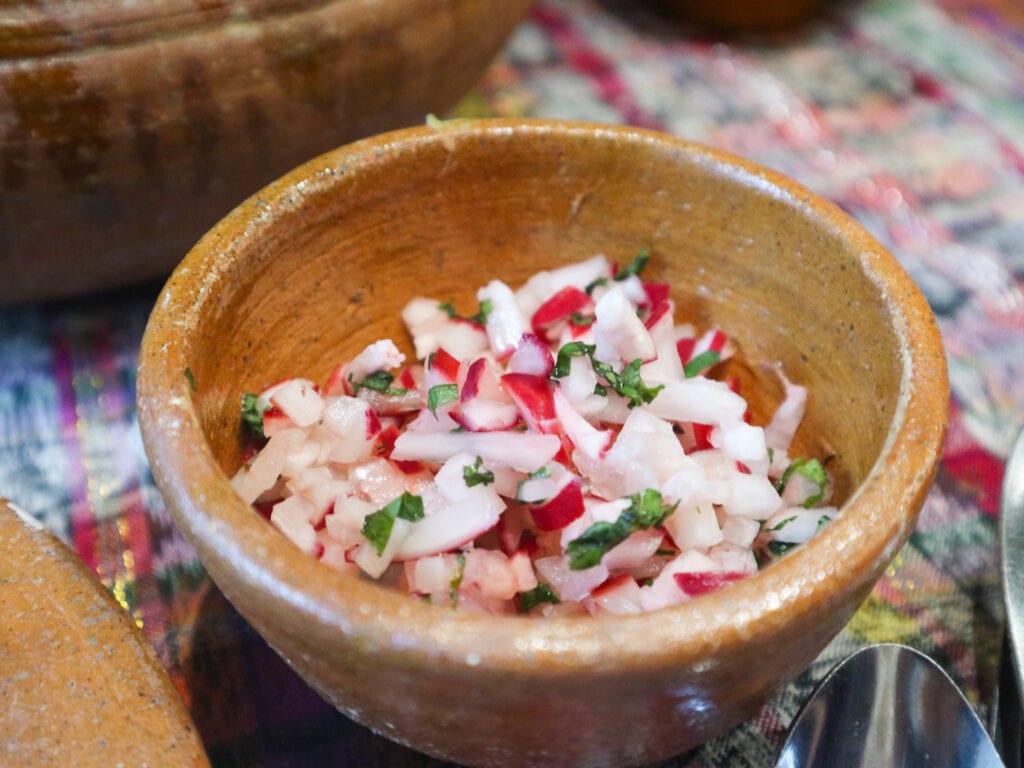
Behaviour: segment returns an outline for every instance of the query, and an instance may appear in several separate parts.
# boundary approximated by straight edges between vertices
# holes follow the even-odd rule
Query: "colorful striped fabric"
[[[562,117],[641,125],[715,145],[780,170],[841,205],[889,246],[926,293],[938,318],[947,350],[952,386],[951,429],[942,468],[914,534],[859,612],[810,669],[766,704],[756,717],[705,746],[661,765],[683,768],[770,765],[788,724],[813,685],[840,657],[869,642],[899,640],[927,652],[951,673],[984,717],[993,691],[1002,621],[995,533],[1003,461],[1024,418],[1024,15],[1017,0],[874,0],[826,3],[822,14],[798,32],[763,40],[717,39],[635,2],[605,0],[541,0],[473,93],[458,107],[457,114]],[[333,711],[293,675],[217,591],[172,523],[148,472],[134,410],[134,368],[142,331],[159,286],[154,284],[106,295],[50,304],[0,309],[0,493],[35,515],[74,548],[131,613],[153,643],[196,720],[214,766],[430,766],[441,764],[380,739]]]

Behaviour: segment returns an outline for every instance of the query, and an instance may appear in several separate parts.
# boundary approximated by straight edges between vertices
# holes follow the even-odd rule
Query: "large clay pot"
[[[44,3],[26,1],[5,5],[0,30],[0,270],[0,304],[112,287],[167,273],[202,233],[248,195],[293,166],[336,145],[386,129],[422,122],[427,113],[448,110],[473,84],[531,4],[530,0],[151,0],[138,4],[107,0],[60,0]]]

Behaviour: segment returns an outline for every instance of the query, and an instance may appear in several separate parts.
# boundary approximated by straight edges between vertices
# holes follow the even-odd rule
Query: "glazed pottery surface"
[[[56,766],[172,765],[193,768],[209,765],[196,730],[156,654],[129,615],[77,557],[56,538],[0,499],[0,674],[0,764],[26,768]]]
[[[5,4],[0,32],[0,229],[0,304],[102,289],[167,274],[206,230],[246,197],[293,166],[339,144],[391,128],[422,123],[428,113],[447,110],[468,91],[531,4],[530,0],[229,0],[148,0],[144,3],[74,0],[40,3],[20,0]]]
[[[686,750],[748,717],[782,683],[804,669],[851,616],[910,533],[936,468],[945,432],[948,392],[944,354],[932,315],[922,295],[890,255],[848,216],[787,179],[739,159],[638,128],[538,121],[479,121],[397,131],[335,150],[295,170],[239,206],[197,245],[167,283],[146,328],[139,373],[140,422],[153,473],[173,513],[213,577],[242,613],[314,688],[354,719],[424,752],[474,765],[612,766],[659,760]],[[322,381],[337,363],[384,336],[410,348],[398,312],[417,294],[475,307],[475,289],[496,276],[515,286],[537,271],[602,253],[623,264],[645,246],[652,253],[645,279],[672,282],[678,320],[722,327],[740,347],[726,374],[740,378],[757,423],[764,423],[782,396],[775,365],[810,390],[810,405],[797,440],[815,455],[828,456],[841,516],[807,545],[752,577],[680,606],[640,616],[535,618],[477,615],[431,606],[363,579],[337,573],[301,553],[235,495],[227,479],[242,462],[239,416],[240,395],[291,375]]]

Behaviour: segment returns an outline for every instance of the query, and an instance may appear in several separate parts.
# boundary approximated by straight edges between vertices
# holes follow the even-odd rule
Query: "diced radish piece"
[[[559,421],[565,434],[577,450],[592,460],[598,460],[611,445],[615,435],[611,430],[603,429],[598,429],[576,411],[563,393],[560,387],[556,387],[552,394],[556,417]]]
[[[503,431],[512,429],[520,419],[520,410],[514,403],[500,402],[480,397],[477,397],[454,405],[449,412],[449,416],[460,426],[471,432]]]
[[[392,340],[388,339],[383,339],[367,346],[355,357],[342,367],[340,375],[350,388],[353,383],[358,385],[368,376],[379,371],[389,371],[399,367],[405,362],[405,355],[400,352]],[[347,389],[345,394],[352,394],[351,389]]]
[[[516,593],[527,592],[537,587],[538,583],[529,552],[525,549],[521,549],[509,556],[508,562],[516,582]]]
[[[356,397],[342,396],[331,400],[323,412],[323,424],[335,438],[330,447],[329,457],[331,461],[342,463],[353,463],[370,455],[377,433],[369,434],[371,423],[368,415],[373,413],[364,401]]]
[[[590,612],[595,614],[630,615],[643,612],[642,599],[642,594],[638,585],[632,577],[624,574],[616,578],[611,579],[594,589],[585,604]]]
[[[714,591],[745,577],[748,574],[741,572],[724,572],[711,571],[694,573],[688,572],[675,573],[674,578],[679,589],[688,596],[695,597]]]
[[[534,334],[550,340],[557,338],[560,327],[575,316],[592,317],[593,313],[594,303],[590,296],[583,291],[573,286],[566,286],[552,296],[540,306],[532,316],[530,322]]]
[[[480,593],[483,597],[501,600],[511,600],[518,592],[519,581],[517,573],[512,567],[507,557],[500,552],[481,549],[473,549],[465,554],[465,564],[463,572],[462,588],[471,589]]]
[[[645,610],[654,610],[688,601],[690,597],[679,586],[674,576],[679,573],[700,573],[716,570],[716,564],[707,556],[695,550],[687,550],[668,563],[650,586],[642,588],[642,600]]]
[[[721,529],[724,541],[748,548],[751,547],[761,528],[758,521],[748,518],[730,515],[725,515],[725,519],[721,524]]]
[[[269,399],[272,405],[276,406],[296,425],[302,427],[310,426],[318,422],[325,406],[325,401],[316,390],[316,386],[310,381],[298,378],[289,380],[277,386]]]
[[[668,302],[671,288],[668,283],[663,283],[643,282],[642,287],[647,299],[646,305],[652,311],[647,320],[657,319],[654,314],[664,307]]]
[[[409,332],[413,339],[416,358],[422,360],[439,347],[437,333],[449,320],[448,315],[440,308],[441,302],[427,298],[414,298],[402,310],[402,318]]]
[[[300,549],[307,553],[316,552],[317,536],[310,519],[315,510],[309,502],[302,498],[293,496],[286,499],[275,505],[271,513],[270,522]]]
[[[516,303],[511,289],[504,283],[499,280],[493,280],[478,291],[477,296],[480,302],[491,301],[491,310],[485,327],[491,348],[497,356],[504,357],[513,352],[523,334],[530,330],[526,319]]]
[[[424,387],[428,389],[438,383],[454,383],[458,380],[460,369],[460,361],[443,347],[439,347],[433,354],[426,370]]]
[[[681,550],[692,549],[705,549],[720,543],[724,538],[712,504],[703,505],[679,507],[664,521],[664,527]]]
[[[799,425],[803,418],[807,400],[807,388],[793,384],[784,376],[780,373],[785,392],[784,400],[776,410],[771,420],[765,430],[765,440],[767,445],[775,451],[788,451]]]
[[[561,442],[557,436],[526,432],[434,433],[406,432],[397,439],[391,457],[398,460],[416,460],[441,463],[461,452],[478,455],[486,462],[502,464],[523,472],[532,473],[552,459],[561,450]]]
[[[537,559],[534,564],[539,580],[545,582],[560,599],[566,601],[580,601],[608,578],[608,569],[602,564],[581,570],[572,570],[565,555]]]
[[[324,518],[325,529],[328,535],[336,541],[343,545],[350,546],[361,543],[363,539],[361,533],[366,517],[379,509],[376,505],[352,495],[345,493],[336,497],[333,507],[333,511]]]
[[[741,421],[727,421],[713,431],[710,438],[713,446],[721,448],[725,454],[737,461],[743,463],[750,471],[763,474],[767,472],[769,459],[764,430],[760,427],[753,426]]]
[[[548,346],[535,334],[529,333],[523,335],[508,362],[507,370],[511,373],[520,373],[548,377],[553,369],[554,365],[554,358]]]
[[[823,523],[834,518],[837,513],[836,508],[822,508],[806,509],[802,507],[787,507],[776,512],[766,520],[762,529],[767,535],[770,540],[792,543],[803,543],[809,540]]]
[[[554,496],[539,504],[530,505],[529,511],[537,527],[543,531],[551,531],[560,530],[583,514],[584,506],[580,478],[570,473],[565,473],[566,481]]]
[[[779,496],[770,480],[765,475],[749,475],[738,472],[729,480],[729,497],[721,503],[728,514],[759,520],[765,520],[784,505],[784,501]]]
[[[654,359],[642,365],[640,371],[642,380],[649,386],[680,381],[684,379],[683,365],[676,351],[675,329],[673,323],[671,301],[662,303],[663,311],[659,318],[648,318],[648,327],[655,349]]]
[[[734,543],[725,541],[709,549],[707,555],[716,565],[718,571],[729,573],[738,573],[745,577],[756,573],[758,569],[757,561],[751,548],[740,546]]]
[[[546,378],[522,373],[508,373],[501,377],[502,385],[515,402],[530,428],[538,432],[556,433],[558,431],[557,420],[552,392],[552,386]]]
[[[436,332],[436,348],[444,348],[459,359],[469,359],[485,352],[489,346],[489,340],[484,328],[473,322],[461,319],[450,319]]]
[[[278,407],[272,406],[263,412],[262,420],[264,436],[268,438],[272,437],[279,432],[290,427],[298,426]]]
[[[641,319],[637,316],[635,307],[626,297],[623,291],[617,286],[604,294],[595,307],[596,320],[593,326],[596,347],[595,357],[616,367],[636,359],[646,361],[655,358],[656,351],[653,340]]]
[[[271,438],[255,458],[244,474],[238,473],[231,483],[246,504],[251,504],[265,491],[274,486],[290,454],[301,445],[305,437],[305,431],[295,428],[282,431]]]
[[[730,421],[742,421],[747,406],[745,401],[724,383],[703,377],[696,377],[666,384],[652,402],[641,406],[660,418],[675,422],[696,422],[702,424],[718,425]]]
[[[685,466],[690,464],[671,426],[642,408],[633,408],[610,449],[605,454],[605,465],[622,473],[624,477],[623,493],[615,495],[625,495],[640,492],[649,487],[658,487]]]
[[[349,480],[355,491],[375,505],[375,509],[380,509],[394,499],[402,495],[409,487],[405,476],[388,461],[381,459],[372,459],[354,466],[349,470]]]
[[[405,572],[409,587],[409,591],[414,594],[431,595],[450,594],[452,583],[456,576],[457,563],[455,554],[437,554],[405,562]]]
[[[664,538],[664,533],[654,528],[645,530],[636,531],[623,541],[609,550],[602,559],[602,563],[611,571],[633,571],[642,567],[652,558],[661,545]]]
[[[394,518],[388,541],[379,554],[373,544],[367,541],[357,547],[352,560],[371,578],[380,578],[396,556],[400,548],[410,533],[413,524],[402,518]]]
[[[319,542],[322,547],[322,552],[320,556],[320,561],[335,570],[342,572],[353,573],[357,573],[359,569],[349,558],[348,553],[348,548],[331,540],[329,537],[320,537]]]
[[[568,286],[572,286],[581,290],[600,279],[610,279],[612,275],[611,267],[604,255],[597,255],[587,260],[552,270],[539,272],[531,277],[515,294],[516,300],[525,317],[531,317],[549,297]]]

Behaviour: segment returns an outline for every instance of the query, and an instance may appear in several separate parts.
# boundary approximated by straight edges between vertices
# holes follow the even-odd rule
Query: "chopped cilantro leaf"
[[[826,515],[819,516],[816,526],[816,530],[819,530],[831,522],[832,518]]]
[[[663,389],[664,385],[649,387],[645,385],[640,376],[641,360],[637,359],[626,365],[620,374],[611,365],[594,357],[596,347],[579,341],[564,344],[558,351],[555,365],[551,374],[552,378],[562,378],[569,374],[571,361],[573,357],[589,356],[593,370],[616,392],[629,400],[630,407],[652,402],[658,393]],[[595,387],[595,394],[607,395],[607,388],[602,384],[598,383]]]
[[[458,385],[454,383],[446,383],[432,386],[428,392],[427,405],[431,413],[436,417],[436,409],[446,404],[456,401],[459,396]]]
[[[364,520],[362,531],[363,536],[373,545],[378,555],[382,554],[390,538],[395,519],[400,518],[412,522],[422,519],[424,515],[423,502],[420,496],[404,492],[401,496],[393,500],[383,508],[367,516]]]
[[[254,438],[261,439],[265,439],[265,434],[263,428],[263,415],[264,411],[259,404],[259,399],[257,395],[250,393],[244,393],[242,397],[242,403],[241,418],[243,426],[249,435]]]
[[[649,387],[644,384],[640,376],[641,359],[637,359],[626,365],[621,373],[615,372],[612,366],[591,356],[594,371],[608,382],[608,385],[620,395],[628,399],[630,407],[652,402],[659,392],[663,389],[664,385]]]
[[[455,572],[450,582],[449,588],[451,604],[452,608],[456,608],[458,604],[459,591],[464,577],[464,572],[466,561],[465,555],[461,552],[456,553],[456,567]]]
[[[530,480],[531,479],[547,478],[551,476],[551,470],[549,466],[545,465],[536,470],[528,476]]]
[[[638,275],[645,268],[649,258],[649,253],[646,249],[642,249],[630,264],[618,270],[614,276],[614,280],[619,281],[624,280],[633,275]]]
[[[769,541],[767,547],[773,556],[777,557],[781,557],[799,545],[795,543],[776,541]]]
[[[582,570],[598,565],[605,553],[637,531],[659,526],[677,505],[664,505],[660,491],[648,488],[641,494],[635,494],[629,497],[630,503],[614,523],[598,522],[589,527],[582,535],[568,543],[565,550],[570,559],[570,569],[575,570]]]
[[[720,353],[714,350],[706,350],[690,360],[684,367],[684,374],[686,378],[692,378],[719,362],[720,358]]]
[[[593,291],[598,287],[607,285],[609,281],[607,277],[602,277],[594,280],[587,285],[584,290],[587,295],[592,295]]]
[[[812,507],[824,498],[828,483],[828,477],[820,462],[816,459],[801,457],[793,460],[783,473],[775,485],[776,491],[781,495],[794,471],[818,485],[818,492],[802,501],[802,506],[806,508]]]
[[[594,323],[596,318],[592,316],[584,315],[579,312],[574,312],[571,316],[569,322],[578,327],[588,327]]]
[[[467,487],[471,487],[482,484],[487,486],[495,481],[494,474],[483,466],[481,457],[477,456],[474,465],[464,465],[463,470],[463,475],[464,481]]]
[[[359,390],[364,388],[373,390],[387,395],[398,396],[407,394],[408,390],[405,388],[393,388],[389,385],[394,381],[394,376],[386,370],[379,370],[369,374],[360,382],[355,382],[351,372],[347,378],[353,389],[353,394],[358,394]]]
[[[555,365],[551,373],[551,378],[561,378],[567,376],[570,371],[571,358],[587,355],[592,356],[595,350],[595,346],[586,344],[580,341],[574,341],[563,345],[558,351]]]
[[[196,391],[196,385],[194,375],[189,366],[184,369],[184,375],[189,384],[192,391]]]
[[[481,325],[486,325],[488,319],[490,314],[493,310],[493,304],[490,299],[485,299],[479,303],[478,312],[474,315],[466,317],[461,317],[458,313],[454,305],[450,302],[443,302],[438,304],[438,308],[446,313],[450,319],[461,319]]]
[[[518,594],[519,602],[519,611],[522,613],[527,613],[539,604],[547,602],[547,603],[556,604],[560,603],[559,597],[553,592],[549,586],[543,583],[538,583],[537,587],[526,592],[522,592]]]

